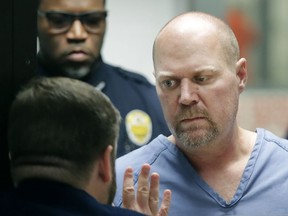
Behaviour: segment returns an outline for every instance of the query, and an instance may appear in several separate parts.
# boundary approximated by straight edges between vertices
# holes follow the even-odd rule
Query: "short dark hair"
[[[120,115],[118,111],[104,94],[97,90],[92,86],[81,81],[68,78],[59,78],[38,78],[31,81],[17,96],[11,107],[9,119],[8,136],[8,140],[11,158],[11,165],[12,169],[31,165],[58,166],[62,169],[68,169],[69,172],[79,174],[79,169],[86,178],[89,173],[89,169],[106,148],[111,144],[114,148],[113,156],[116,150],[115,144],[118,138],[120,119]]]
[[[42,0],[37,0],[37,8],[39,8],[41,1]],[[103,0],[104,7],[106,4],[106,0]]]

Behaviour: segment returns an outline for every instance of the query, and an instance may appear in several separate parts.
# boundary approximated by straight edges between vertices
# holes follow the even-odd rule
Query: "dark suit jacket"
[[[94,199],[94,198],[84,191],[70,186],[66,184],[50,181],[33,179],[35,180],[27,180],[21,183],[18,188],[11,191],[1,192],[0,197],[0,216],[6,216],[10,215],[16,216],[20,215],[35,216],[81,216],[117,216],[127,215],[134,216],[143,216],[142,214],[124,209],[101,204]]]

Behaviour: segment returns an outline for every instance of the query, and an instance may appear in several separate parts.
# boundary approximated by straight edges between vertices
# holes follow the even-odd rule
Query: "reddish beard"
[[[193,109],[189,108],[182,108],[180,112],[176,117],[174,133],[178,141],[177,142],[183,149],[190,150],[202,146],[207,145],[211,141],[219,134],[219,130],[216,123],[212,119],[207,111],[197,107]],[[191,119],[196,119],[194,118],[199,118],[203,119],[207,122],[203,124],[202,121],[200,124],[196,122],[186,127],[183,126],[183,121]]]

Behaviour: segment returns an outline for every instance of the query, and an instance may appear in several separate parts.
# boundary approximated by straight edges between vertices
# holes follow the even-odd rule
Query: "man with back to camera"
[[[123,120],[121,124],[117,156],[120,156],[147,143],[160,133],[168,135],[169,131],[164,119],[158,98],[154,86],[147,81],[143,76],[104,63],[101,56],[101,50],[105,33],[107,12],[105,8],[105,0],[39,0],[38,15],[38,34],[39,42],[38,65],[37,74],[44,76],[63,76],[78,79],[88,83],[99,89],[108,96],[113,103],[119,110]]]
[[[171,192],[167,190],[164,195],[167,199],[162,203],[158,212],[158,199],[159,176],[156,172],[151,175],[151,181],[149,187],[149,165],[144,164],[140,176],[140,188],[145,187],[148,191],[149,197],[145,191],[138,190],[136,198],[133,189],[133,176],[131,168],[125,172],[124,191],[123,197],[129,204],[129,208],[135,211],[130,211],[111,206],[112,201],[116,190],[114,165],[115,161],[115,152],[121,118],[119,113],[106,96],[92,86],[77,80],[66,78],[43,78],[33,80],[18,94],[12,105],[9,118],[8,139],[11,162],[11,171],[15,189],[0,194],[0,215],[16,215],[39,216],[58,215],[64,216],[89,215],[93,216],[124,215],[143,215],[136,212],[136,210],[147,215],[167,216],[168,214]],[[148,202],[154,199],[154,203]]]
[[[153,58],[157,92],[163,109],[165,118],[172,134],[169,138],[161,135],[148,144],[118,159],[116,163],[117,185],[121,185],[124,168],[129,164],[134,170],[135,180],[143,162],[150,164],[152,171],[158,172],[161,177],[160,186],[160,192],[165,188],[170,188],[173,192],[169,216],[190,215],[211,215],[215,216],[230,215],[288,215],[287,198],[288,186],[288,170],[286,166],[288,162],[288,141],[278,137],[265,129],[259,128],[252,132],[239,127],[236,119],[240,94],[244,91],[247,79],[247,60],[240,57],[238,43],[232,30],[223,21],[209,14],[198,12],[189,12],[178,16],[171,20],[161,29],[154,42],[153,51]],[[113,200],[116,206],[126,206],[121,197],[121,187]]]

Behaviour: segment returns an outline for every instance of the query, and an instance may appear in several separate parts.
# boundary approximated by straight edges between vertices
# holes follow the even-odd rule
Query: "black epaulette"
[[[131,79],[139,83],[144,84],[149,86],[153,86],[152,83],[149,82],[147,78],[146,78],[142,75],[138,73],[125,70],[119,67],[116,67],[116,69],[120,72],[118,73],[122,76],[126,78],[124,79]]]

